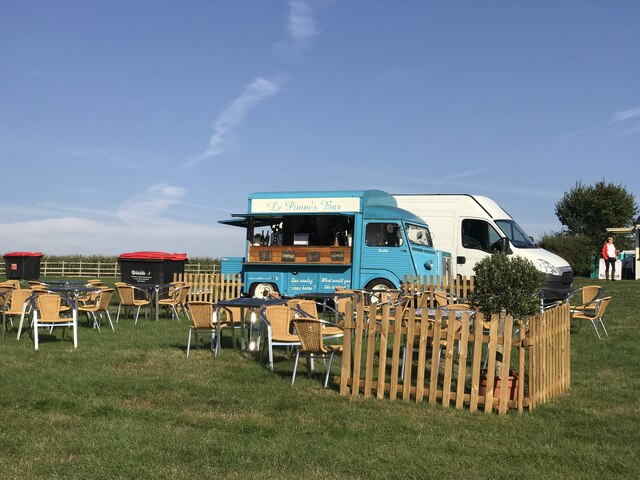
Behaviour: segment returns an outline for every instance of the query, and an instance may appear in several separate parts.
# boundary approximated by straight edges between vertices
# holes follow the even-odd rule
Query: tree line
[[[584,185],[579,181],[555,204],[555,213],[563,227],[561,231],[544,234],[539,241],[540,247],[553,252],[566,259],[577,276],[589,276],[601,254],[602,246],[611,234],[605,229],[613,227],[631,227],[637,219],[638,207],[634,197],[624,186],[608,183],[603,180],[592,186]],[[618,251],[635,248],[634,238],[630,235],[619,235],[614,237]]]

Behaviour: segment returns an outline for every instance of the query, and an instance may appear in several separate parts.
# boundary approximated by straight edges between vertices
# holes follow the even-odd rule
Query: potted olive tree
[[[470,301],[478,311],[488,318],[495,314],[499,314],[498,335],[503,336],[506,315],[510,315],[522,325],[530,316],[540,312],[540,299],[539,294],[545,279],[545,275],[537,269],[529,260],[515,256],[510,257],[503,253],[497,253],[476,263],[474,268],[476,283],[473,291],[469,296]],[[502,371],[502,345],[496,347],[496,381],[500,378]]]

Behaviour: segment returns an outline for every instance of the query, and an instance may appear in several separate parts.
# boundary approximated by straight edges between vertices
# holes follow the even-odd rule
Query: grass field
[[[606,319],[611,338],[599,341],[588,323],[571,336],[572,387],[569,393],[529,413],[497,416],[412,403],[344,398],[334,390],[321,388],[321,372],[310,379],[301,374],[292,388],[289,383],[294,361],[278,354],[275,374],[247,355],[226,347],[217,359],[205,348],[193,349],[188,359],[184,356],[188,327],[185,321],[141,319],[135,328],[131,319],[120,320],[114,333],[106,326],[98,333],[81,320],[78,351],[73,351],[69,335],[61,342],[59,333],[43,340],[37,353],[28,334],[16,342],[14,329],[0,346],[0,479],[65,478],[94,479],[131,478],[399,478],[639,478],[640,463],[640,282],[620,281],[603,285],[613,297]],[[604,281],[578,279],[575,287]]]

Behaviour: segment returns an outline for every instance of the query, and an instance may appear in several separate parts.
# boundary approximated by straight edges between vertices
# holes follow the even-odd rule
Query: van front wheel
[[[374,292],[371,297],[371,302],[376,303],[379,299],[379,295],[376,295],[375,291],[382,291],[391,289],[395,289],[395,286],[389,281],[385,279],[374,279],[367,284],[365,288]]]

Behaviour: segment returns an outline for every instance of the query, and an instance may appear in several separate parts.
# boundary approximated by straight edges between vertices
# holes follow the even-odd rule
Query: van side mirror
[[[491,245],[491,248],[493,252],[498,252],[506,254],[508,254],[512,253],[511,249],[510,248],[509,241],[507,237],[501,237],[500,239],[495,242]]]
[[[510,244],[508,238],[503,236],[500,240],[500,251],[503,253],[507,254],[511,254],[512,252],[510,248]]]

